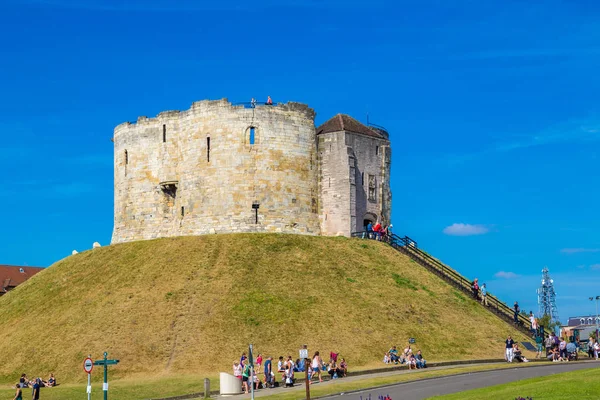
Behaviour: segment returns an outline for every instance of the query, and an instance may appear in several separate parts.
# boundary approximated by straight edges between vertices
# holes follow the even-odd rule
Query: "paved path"
[[[434,396],[454,393],[479,388],[512,382],[524,379],[584,369],[600,367],[599,362],[589,361],[591,362],[567,363],[554,363],[549,365],[481,372],[421,380],[393,385],[380,389],[373,389],[339,395],[329,396],[326,400],[369,400],[369,394],[371,400],[377,400],[380,395],[384,396],[388,394],[394,399],[411,400],[420,400]]]
[[[405,368],[389,371],[363,375],[354,375],[342,379],[336,382],[348,382],[374,378],[385,377],[403,374],[415,374],[415,379],[419,379],[418,375],[425,371],[444,370],[469,367],[478,366],[499,365],[506,366],[507,362],[489,363],[475,363],[471,364],[463,364],[449,365],[416,370],[408,370]],[[263,397],[287,393],[293,391],[305,391],[305,382],[300,382],[291,388],[286,388],[282,387],[271,389],[261,389],[255,392],[255,397]],[[220,400],[245,400],[250,398],[250,395],[241,394],[237,395],[216,396]],[[315,387],[322,385],[328,385],[333,383],[325,373],[324,383],[319,383],[313,380]],[[304,378],[304,373],[297,373],[295,377]]]

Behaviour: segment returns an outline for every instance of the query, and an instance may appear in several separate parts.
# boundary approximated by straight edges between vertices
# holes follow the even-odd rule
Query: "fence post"
[[[210,380],[209,378],[205,378],[204,381],[204,397],[205,399],[210,397]]]

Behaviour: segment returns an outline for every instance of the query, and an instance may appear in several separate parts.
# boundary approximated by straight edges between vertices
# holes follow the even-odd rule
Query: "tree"
[[[556,332],[556,328],[560,327],[560,322],[558,321],[553,321],[551,320],[551,316],[547,314],[546,314],[539,318],[538,321],[539,325],[544,327],[545,331],[550,332],[550,331],[555,332]]]

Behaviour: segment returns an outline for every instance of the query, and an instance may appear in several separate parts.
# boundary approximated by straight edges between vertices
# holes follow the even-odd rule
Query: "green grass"
[[[141,377],[134,380],[119,380],[113,381],[109,380],[109,398],[115,399],[132,400],[156,398],[175,396],[187,393],[194,393],[203,392],[203,380],[198,377],[182,376],[178,377],[160,378],[149,379]],[[62,384],[53,388],[41,388],[40,397],[45,400],[69,400],[81,398],[86,399],[86,384]],[[101,382],[94,382],[92,385],[92,398],[101,399],[103,394]],[[0,398],[7,399],[11,399],[15,392],[13,388],[2,387],[0,390]],[[23,399],[31,399],[31,389],[23,389]]]
[[[490,400],[499,399],[514,399],[519,396],[524,397],[533,397],[533,399],[554,400],[574,399],[578,400],[591,399],[597,400],[600,396],[600,381],[598,378],[598,368],[588,369],[523,380],[506,384],[500,385],[442,396],[437,396],[430,399],[443,400],[475,400],[486,399]]]
[[[110,370],[112,379],[128,379],[142,376],[147,379],[176,379],[182,374],[204,377],[231,371],[231,364],[251,342],[262,355],[297,357],[299,347],[306,342],[311,352],[318,350],[326,356],[331,351],[341,353],[353,370],[380,366],[385,351],[395,344],[403,347],[409,337],[413,337],[429,362],[459,359],[503,358],[503,339],[510,333],[517,340],[527,340],[511,327],[470,299],[460,296],[445,282],[383,243],[356,239],[269,234],[239,234],[173,238],[128,243],[86,251],[58,262],[0,298],[0,355],[0,384],[14,383],[21,373],[45,377],[52,371],[65,386],[85,382],[82,361],[89,353],[97,360],[105,351],[122,362]]]

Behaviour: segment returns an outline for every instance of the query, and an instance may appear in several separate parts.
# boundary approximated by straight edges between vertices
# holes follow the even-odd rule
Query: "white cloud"
[[[559,251],[562,253],[568,254],[585,253],[593,253],[600,252],[600,248],[564,248]]]
[[[594,265],[590,265],[590,269],[593,270],[600,270],[600,264],[592,264]]]
[[[514,279],[520,276],[512,272],[502,271],[500,271],[493,275],[497,278],[508,279]]]
[[[447,235],[456,236],[465,236],[480,235],[485,234],[489,232],[489,228],[483,225],[476,225],[460,223],[455,223],[443,229],[443,233]]]

